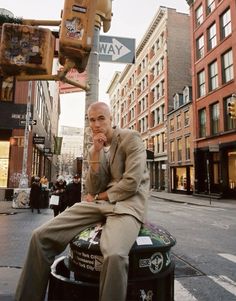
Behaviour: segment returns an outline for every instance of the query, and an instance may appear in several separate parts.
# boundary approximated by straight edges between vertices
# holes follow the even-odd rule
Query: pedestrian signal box
[[[59,41],[59,60],[62,65],[64,65],[67,58],[75,62],[77,68],[79,72],[83,72],[86,67],[90,51],[91,51],[95,21],[96,10],[97,4],[97,0],[65,0],[64,4],[64,8],[62,14],[62,19],[60,28]]]
[[[55,44],[55,39],[50,30],[49,29],[25,25],[5,23],[2,27],[2,30],[0,46],[0,63],[3,73],[9,75],[19,75],[23,74],[32,75],[48,75],[52,73],[52,67]]]

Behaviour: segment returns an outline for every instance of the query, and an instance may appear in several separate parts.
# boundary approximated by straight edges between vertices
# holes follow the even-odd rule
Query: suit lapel
[[[111,144],[110,153],[110,164],[112,164],[117,150],[118,145],[119,133],[117,129],[114,129],[114,132]]]

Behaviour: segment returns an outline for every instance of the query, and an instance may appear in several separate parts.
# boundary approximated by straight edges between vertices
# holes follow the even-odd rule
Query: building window
[[[216,184],[220,184],[220,162],[219,153],[215,152],[217,153],[213,153],[212,160],[213,158],[213,182],[216,186]]]
[[[208,50],[210,50],[214,48],[217,44],[216,28],[216,23],[213,24],[209,27],[207,32],[208,40]]]
[[[231,20],[230,9],[227,9],[220,17],[220,25],[221,39],[223,39],[227,37],[227,36],[231,34],[232,30],[231,24]]]
[[[171,141],[170,144],[170,162],[174,162],[175,158],[174,145],[174,141]]]
[[[211,13],[215,8],[215,0],[207,0],[207,15]]]
[[[162,134],[161,132],[162,142],[162,152],[165,152],[165,144],[166,136],[164,132]]]
[[[157,153],[160,153],[160,145],[161,147],[160,140],[160,136],[158,133],[157,138]]]
[[[181,129],[181,115],[177,115],[177,130]]]
[[[201,4],[196,10],[195,14],[196,18],[196,26],[200,26],[198,25],[202,24],[203,20],[203,7]]]
[[[161,105],[161,122],[163,123],[165,120],[165,105],[163,105],[165,104]]]
[[[4,78],[0,77],[0,101],[13,101],[14,93],[14,77],[12,76],[11,76]]]
[[[9,161],[10,145],[9,141],[0,141],[0,187],[4,187],[5,188],[7,187],[8,177]]]
[[[174,118],[171,118],[170,121],[170,132],[174,132]]]
[[[234,151],[230,152],[228,152],[228,169],[229,181],[228,185],[229,183],[229,188],[231,189],[235,189],[236,187],[236,175],[235,171],[236,161],[236,152]]]
[[[164,86],[165,82],[163,79],[161,82],[160,90],[161,88],[161,96],[164,96],[165,94],[165,84]]]
[[[182,161],[182,139],[180,138],[181,139],[177,139],[177,153],[178,161]]]
[[[226,97],[224,100],[224,114],[225,128],[226,132],[228,130],[236,129],[236,119],[232,119],[228,114],[228,105],[232,100],[231,94],[230,96]]]
[[[223,74],[222,75],[223,83],[227,83],[228,82],[234,78],[233,65],[233,58],[232,49],[226,52],[226,53],[222,55],[222,70]]]
[[[201,97],[205,95],[206,93],[205,75],[205,71],[203,70],[199,72],[197,76],[198,78],[198,97]]]
[[[200,110],[199,111],[199,137],[205,137],[206,135],[206,110],[205,108]]]
[[[188,126],[189,124],[189,111],[190,110],[184,112],[184,126]]]
[[[188,86],[187,85],[184,89],[183,94],[183,104],[185,104],[189,102],[190,100],[190,91]]]
[[[202,34],[196,41],[196,52],[197,58],[198,60],[202,58],[204,55],[204,37]]]
[[[190,160],[190,138],[191,137],[187,136],[185,138],[185,156],[186,160]]]
[[[218,133],[219,131],[219,116],[220,118],[219,109],[219,103],[216,103],[211,106],[211,134],[213,135]]]
[[[212,62],[209,66],[209,91],[216,90],[214,89],[218,88],[218,70],[217,61]]]

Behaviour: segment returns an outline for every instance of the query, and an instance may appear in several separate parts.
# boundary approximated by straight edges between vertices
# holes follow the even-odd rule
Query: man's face
[[[103,133],[107,137],[112,129],[111,122],[111,117],[109,111],[103,109],[105,108],[101,106],[97,106],[96,109],[90,109],[88,113],[89,124],[92,130],[93,134]]]

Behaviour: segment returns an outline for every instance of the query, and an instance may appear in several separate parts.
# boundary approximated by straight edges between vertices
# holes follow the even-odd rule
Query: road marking
[[[228,260],[233,262],[236,263],[236,256],[231,254],[221,253],[217,255],[219,255],[220,256],[227,259]]]
[[[235,296],[236,296],[236,283],[234,281],[227,277],[222,275],[216,277],[214,276],[208,276],[209,278],[222,287],[229,292]]]
[[[197,299],[186,289],[185,289],[179,281],[175,280],[174,288],[175,290],[175,301],[197,301]],[[177,300],[176,298],[177,296]]]
[[[215,221],[215,222],[210,225],[223,229],[228,230],[229,229],[229,225],[225,224],[224,223]]]

